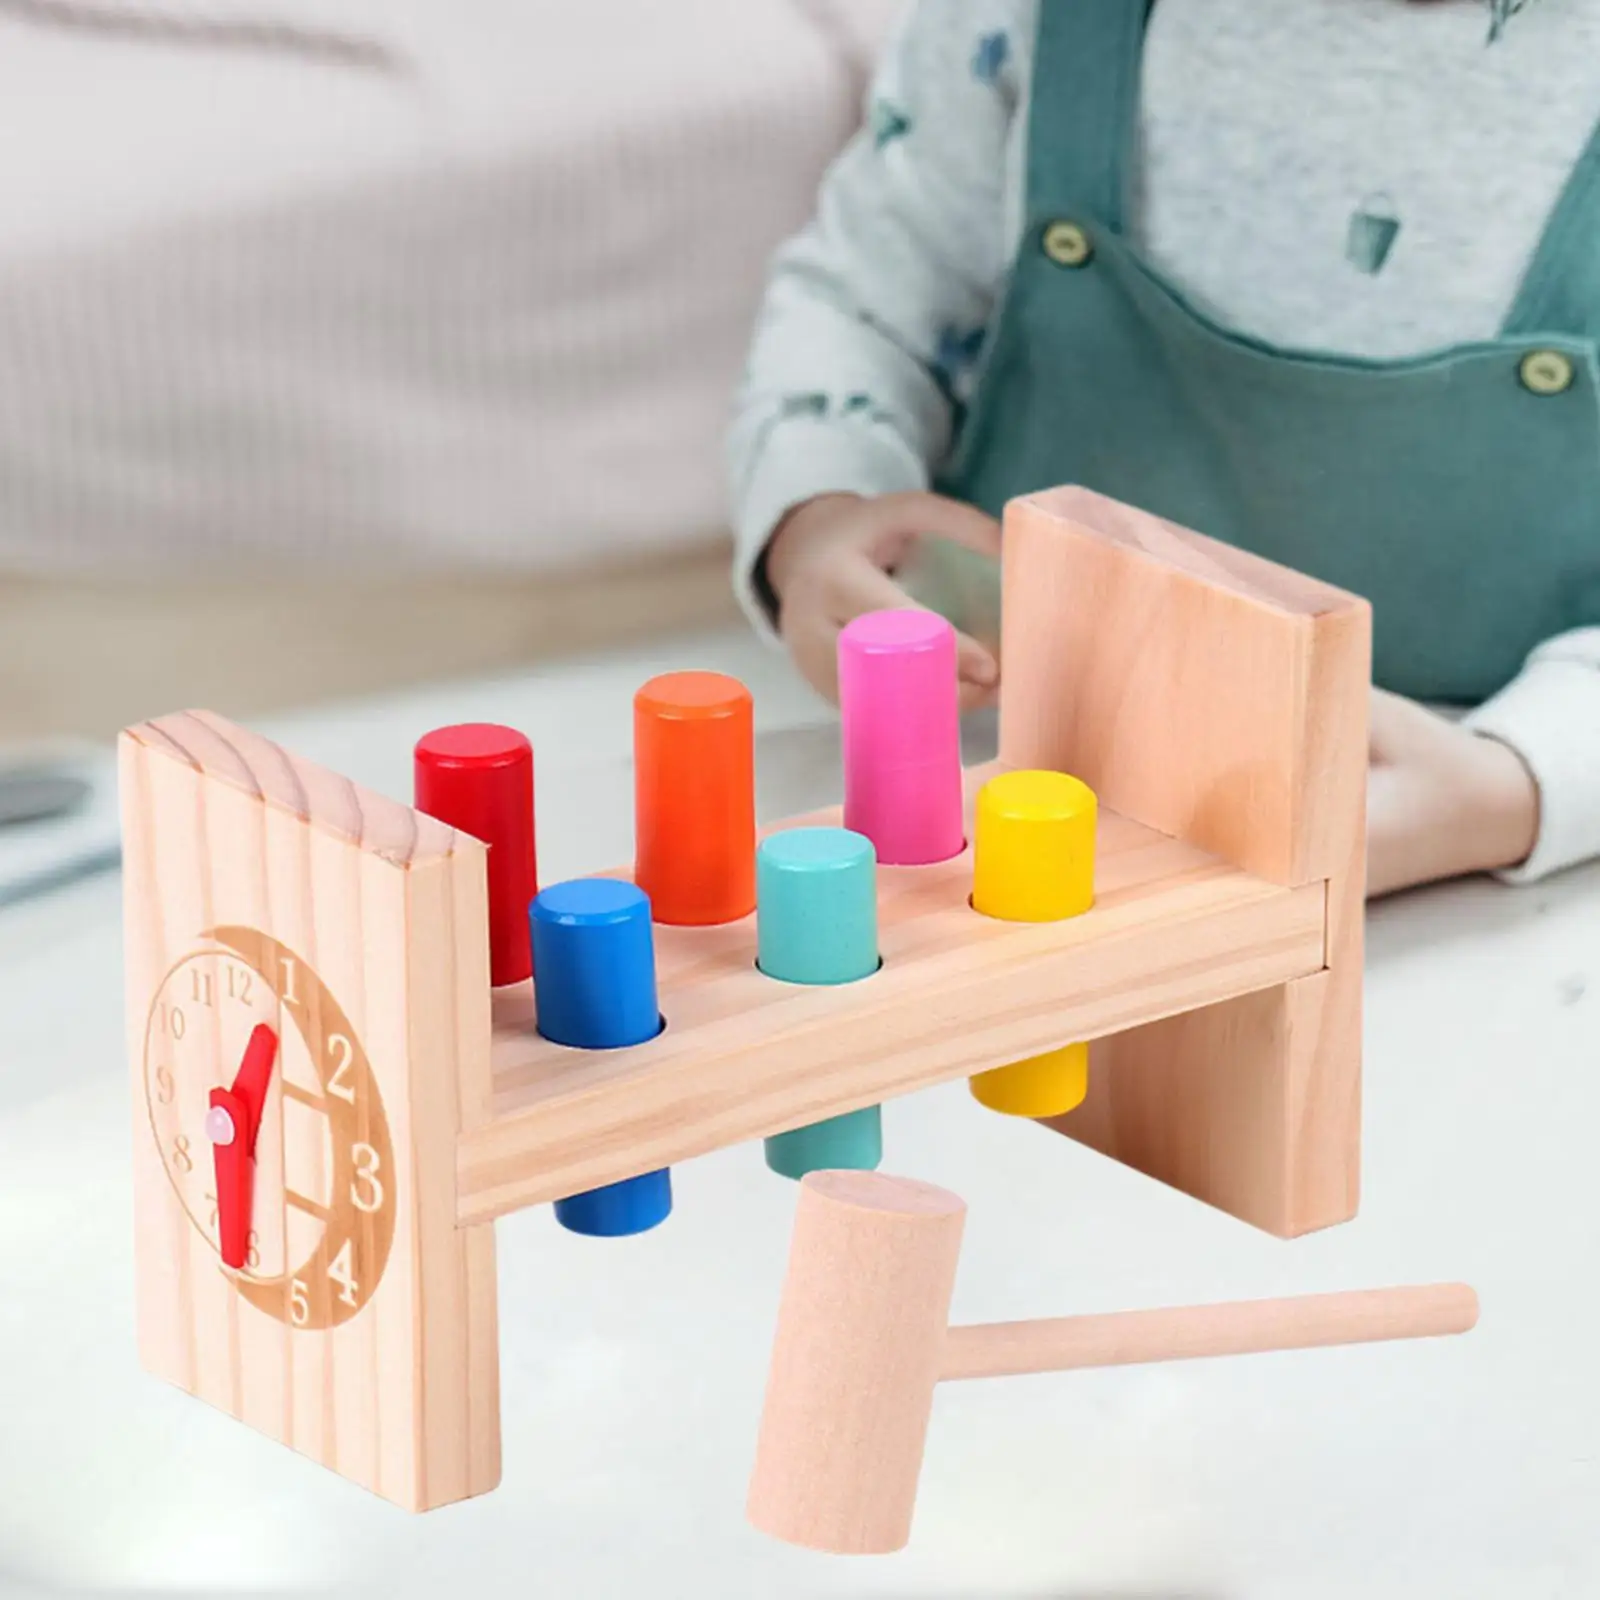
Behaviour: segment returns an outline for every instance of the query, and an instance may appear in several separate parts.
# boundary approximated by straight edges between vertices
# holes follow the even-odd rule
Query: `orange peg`
[[[679,672],[652,678],[635,695],[636,841],[635,881],[649,896],[655,921],[675,925],[711,925],[739,920],[752,912],[756,905],[753,704],[749,689],[732,677],[710,672]]]

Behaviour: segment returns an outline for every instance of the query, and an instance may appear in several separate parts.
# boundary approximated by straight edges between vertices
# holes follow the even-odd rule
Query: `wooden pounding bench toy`
[[[884,1101],[963,1076],[983,1104],[1047,1126],[1285,1239],[1349,1219],[1357,1211],[1369,610],[1364,601],[1085,491],[1067,488],[1016,502],[1006,511],[999,761],[961,772],[952,630],[929,613],[888,611],[857,620],[840,639],[845,807],[755,834],[750,694],[721,675],[683,672],[654,680],[635,697],[637,853],[631,872],[537,888],[532,751],[519,733],[479,724],[438,730],[416,745],[416,808],[381,798],[207,712],[180,713],[127,729],[120,740],[139,1341],[146,1368],[407,1509],[425,1510],[492,1489],[501,1474],[494,1218],[544,1201],[582,1234],[637,1234],[670,1212],[672,1164],[762,1138],[771,1167],[804,1180],[750,1510],[769,1533],[834,1550],[891,1549],[905,1541],[932,1389],[938,1378],[1462,1331],[1476,1314],[1461,1286],[971,1330],[946,1330],[962,1206],[941,1190],[877,1175]]]

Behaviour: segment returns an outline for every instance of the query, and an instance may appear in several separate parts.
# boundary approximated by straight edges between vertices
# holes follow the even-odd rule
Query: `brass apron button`
[[[1042,246],[1045,254],[1052,262],[1063,267],[1076,268],[1087,264],[1093,253],[1093,246],[1085,230],[1073,221],[1058,220],[1049,224],[1043,235]]]
[[[1547,349],[1530,352],[1522,360],[1519,367],[1519,376],[1524,387],[1534,395],[1549,396],[1561,394],[1571,387],[1575,378],[1573,362],[1561,352]]]

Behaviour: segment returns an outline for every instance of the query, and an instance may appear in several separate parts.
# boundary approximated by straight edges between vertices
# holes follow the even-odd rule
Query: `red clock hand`
[[[251,1221],[255,1148],[278,1042],[275,1032],[264,1023],[253,1030],[232,1088],[213,1088],[205,1129],[213,1142],[221,1255],[226,1266],[238,1270],[246,1265]]]
[[[231,1092],[243,1101],[251,1117],[248,1146],[250,1157],[254,1156],[256,1139],[265,1105],[266,1092],[277,1050],[278,1041],[275,1032],[268,1024],[257,1024],[252,1032]]]

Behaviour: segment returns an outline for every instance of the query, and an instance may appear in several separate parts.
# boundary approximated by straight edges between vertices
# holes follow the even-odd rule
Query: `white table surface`
[[[983,1113],[958,1085],[897,1102],[886,1114],[887,1168],[951,1186],[972,1206],[955,1316],[985,1320],[1455,1277],[1479,1287],[1484,1320],[1466,1339],[951,1386],[937,1400],[912,1547],[897,1557],[853,1562],[789,1550],[748,1531],[741,1510],[794,1197],[749,1147],[679,1168],[675,1216],[640,1240],[596,1242],[563,1234],[545,1208],[499,1224],[505,1480],[493,1495],[422,1517],[407,1516],[140,1372],[134,1354],[117,879],[104,876],[0,915],[0,1588],[188,1589],[544,1597],[958,1596],[978,1600],[1309,1600],[1396,1596],[1496,1600],[1600,1596],[1600,1382],[1595,1357],[1600,1219],[1600,871],[1523,891],[1470,882],[1380,907],[1371,919],[1367,1038],[1365,1203],[1358,1221],[1290,1245],[1269,1238],[1040,1130]],[[625,859],[631,848],[627,751],[630,692],[651,670],[698,664],[741,673],[757,692],[763,812],[800,810],[838,793],[837,759],[825,716],[751,640],[734,634],[520,679],[281,722],[267,730],[374,787],[405,795],[412,738],[434,723],[486,716],[526,727],[540,752],[540,864],[547,879]]]

